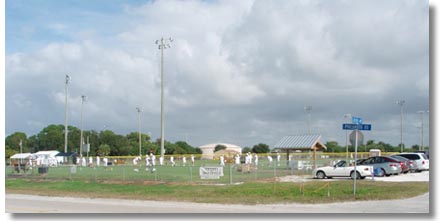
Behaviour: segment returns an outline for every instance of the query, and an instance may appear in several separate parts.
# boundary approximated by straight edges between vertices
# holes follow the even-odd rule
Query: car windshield
[[[335,163],[335,167],[345,167],[346,165],[346,161],[339,161],[336,165]]]

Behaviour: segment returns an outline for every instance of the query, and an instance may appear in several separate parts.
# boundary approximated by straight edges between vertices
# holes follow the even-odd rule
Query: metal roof
[[[319,143],[322,148],[326,149],[326,146],[321,143],[320,142],[321,135],[295,135],[293,136],[286,136],[284,137],[277,143],[274,146],[275,149],[313,149],[314,146]]]

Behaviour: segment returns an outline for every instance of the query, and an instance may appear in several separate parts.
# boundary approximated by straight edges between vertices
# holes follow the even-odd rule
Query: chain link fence
[[[14,178],[25,177],[31,179],[83,181],[110,183],[147,183],[160,182],[171,183],[175,182],[180,183],[207,184],[233,184],[250,181],[263,181],[272,182],[283,176],[310,176],[315,164],[317,167],[333,165],[340,160],[346,160],[349,162],[354,162],[354,158],[353,153],[322,153],[317,153],[316,161],[314,161],[313,153],[294,153],[289,155],[289,159],[286,154],[258,154],[258,163],[254,158],[252,162],[246,164],[242,157],[237,165],[229,156],[223,156],[225,161],[224,165],[221,164],[219,157],[213,155],[212,159],[203,159],[201,155],[194,155],[194,164],[191,159],[191,155],[166,155],[161,164],[158,160],[153,164],[153,162],[146,163],[145,157],[139,159],[133,156],[115,157],[108,157],[106,162],[103,157],[99,159],[99,164],[94,157],[86,163],[82,163],[82,158],[79,164],[50,166],[46,165],[38,165],[34,163],[11,163],[6,169],[6,174],[7,178]],[[216,176],[212,177],[205,177],[207,169],[215,169]],[[369,153],[358,153],[357,159],[369,157]],[[389,155],[390,153],[381,155]],[[155,158],[159,159],[159,155]]]

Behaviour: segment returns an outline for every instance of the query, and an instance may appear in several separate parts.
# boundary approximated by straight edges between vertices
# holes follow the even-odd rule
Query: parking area
[[[392,182],[429,182],[429,171],[423,171],[421,172],[411,173],[395,175],[390,176],[378,177],[366,177],[365,180],[375,181]],[[279,182],[297,182],[320,181],[332,181],[347,180],[351,180],[351,178],[345,177],[326,179],[315,179],[312,175],[300,176],[293,175],[291,176],[286,176],[277,178]]]

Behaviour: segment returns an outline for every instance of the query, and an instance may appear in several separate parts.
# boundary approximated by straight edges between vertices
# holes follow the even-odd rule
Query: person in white
[[[147,154],[145,157],[146,169],[146,171],[149,171],[150,163],[150,158]]]
[[[92,167],[93,165],[93,159],[91,155],[89,158],[89,166]]]
[[[100,165],[100,157],[98,156],[96,156],[96,164],[98,168]]]
[[[80,157],[77,157],[76,160],[76,165],[79,165],[80,163]]]
[[[86,165],[86,161],[85,157],[82,157],[82,166],[84,167],[88,166]]]
[[[107,167],[108,163],[108,161],[107,157],[104,157],[103,159],[104,167]]]
[[[161,156],[159,159],[159,162],[160,166],[163,166],[164,161],[164,157]]]
[[[250,161],[249,154],[250,153],[246,153],[245,160],[245,164],[250,164],[249,159]]]
[[[269,163],[270,168],[272,166],[272,162],[273,160],[272,156],[267,156]]]
[[[135,157],[132,162],[134,163],[132,164],[136,166],[138,162],[138,157]]]
[[[224,168],[225,164],[225,160],[223,155],[221,155],[220,158],[220,166],[223,166]]]
[[[258,156],[255,152],[254,157],[254,162],[255,166],[258,166]]]
[[[251,153],[249,152],[248,151],[249,157],[249,164],[252,164],[253,157]]]
[[[277,161],[277,165],[280,166],[280,163],[281,157],[280,153],[277,153],[277,159],[276,157]]]
[[[183,156],[182,158],[182,162],[183,166],[186,166],[186,161],[187,163],[186,156]]]
[[[152,166],[155,167],[156,163],[156,156],[152,153],[150,153],[150,157]]]
[[[175,165],[174,158],[172,155],[170,158],[171,167],[172,165],[174,168]]]
[[[193,167],[195,163],[195,159],[193,154],[192,153],[191,158],[192,165]]]
[[[238,165],[240,164],[240,155],[238,154],[236,154],[235,159],[235,164]]]

